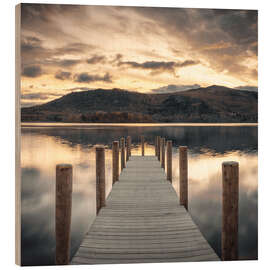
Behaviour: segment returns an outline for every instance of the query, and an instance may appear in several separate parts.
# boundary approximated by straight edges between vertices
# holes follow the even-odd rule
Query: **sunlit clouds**
[[[215,84],[242,89],[246,87],[257,88],[257,11],[245,10],[178,9],[166,8],[149,8],[94,6],[22,4],[21,52],[22,56],[22,106],[44,103],[73,91],[101,88],[106,89],[119,88],[147,93],[160,92],[158,89],[173,91],[185,90],[187,86],[199,85],[203,87]]]

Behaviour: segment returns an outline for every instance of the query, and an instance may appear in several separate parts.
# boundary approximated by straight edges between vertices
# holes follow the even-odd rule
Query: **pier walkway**
[[[160,165],[157,156],[130,156],[125,168],[122,171],[119,177],[119,181],[115,182],[109,195],[106,200],[106,206],[101,208],[94,222],[82,242],[76,254],[72,259],[71,264],[100,264],[123,263],[168,262],[197,261],[216,261],[220,260],[203,236],[184,206],[179,204],[179,199],[170,181],[166,179],[165,171]]]

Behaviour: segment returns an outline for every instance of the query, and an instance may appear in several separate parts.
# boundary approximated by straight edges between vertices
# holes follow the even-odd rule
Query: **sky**
[[[118,88],[145,93],[161,93],[179,91],[214,85],[221,85],[242,90],[248,90],[257,91],[258,81],[257,75],[258,57],[258,16],[257,10],[201,9],[129,7],[63,5],[22,4],[21,13],[21,58],[22,62],[21,85],[21,103],[23,107],[41,104],[75,91],[90,90],[100,88],[107,89]]]

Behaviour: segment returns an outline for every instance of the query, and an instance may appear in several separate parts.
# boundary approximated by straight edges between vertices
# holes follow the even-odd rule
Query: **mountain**
[[[184,122],[257,122],[258,100],[258,93],[249,91],[237,90],[221,86],[214,85],[204,88],[192,89],[190,90],[164,94],[145,94],[117,89],[107,90],[101,89],[71,93],[54,100],[45,104],[21,109],[21,118],[22,122],[32,121],[81,122]]]

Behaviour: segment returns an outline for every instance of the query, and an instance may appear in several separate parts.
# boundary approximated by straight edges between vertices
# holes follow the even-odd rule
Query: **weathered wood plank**
[[[212,253],[210,254],[187,256],[183,258],[175,257],[177,258],[173,258],[159,259],[161,258],[155,259],[140,259],[140,262],[136,259],[105,259],[107,258],[99,259],[90,259],[82,257],[74,257],[72,262],[70,263],[75,265],[82,264],[114,264],[141,263],[156,263],[177,262],[189,262],[210,261],[217,261],[217,256]]]
[[[161,167],[157,157],[153,156],[130,156],[129,160],[119,177],[119,181],[115,182],[106,202],[106,206],[102,208],[81,244],[71,263],[74,264],[92,264],[125,263],[162,262],[199,261],[220,260],[203,236],[187,211],[184,206],[180,206],[178,197],[170,182],[166,180],[166,176],[164,171]]]

